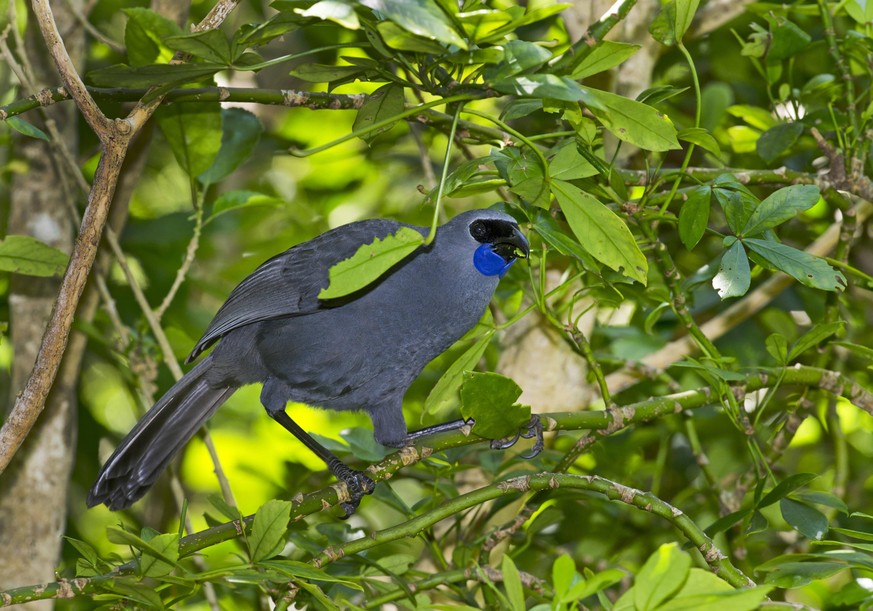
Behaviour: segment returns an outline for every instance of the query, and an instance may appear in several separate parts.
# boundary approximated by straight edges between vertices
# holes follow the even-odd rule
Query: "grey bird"
[[[261,401],[269,415],[306,444],[349,489],[351,500],[342,504],[347,516],[354,512],[363,495],[372,492],[375,485],[364,473],[351,469],[302,430],[284,411],[289,400],[331,410],[363,410],[372,418],[375,440],[386,446],[401,447],[420,435],[464,424],[462,420],[408,435],[402,411],[403,396],[424,367],[472,328],[480,320],[502,276],[518,257],[527,257],[530,246],[512,216],[493,210],[472,210],[458,215],[437,230],[434,242],[416,250],[373,283],[351,295],[333,300],[319,300],[319,292],[329,284],[329,268],[355,254],[359,247],[408,227],[427,235],[428,229],[382,219],[365,220],[338,227],[267,260],[234,289],[186,360],[190,362],[216,342],[215,349],[165,393],[126,436],[102,468],[86,500],[89,507],[103,503],[113,510],[124,509],[143,496],[170,462],[215,411],[242,385],[262,383]]]

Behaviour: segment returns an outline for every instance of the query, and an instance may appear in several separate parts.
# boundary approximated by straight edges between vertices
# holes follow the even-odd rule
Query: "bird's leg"
[[[350,468],[335,455],[319,443],[308,434],[287,415],[284,409],[273,409],[266,407],[268,414],[281,425],[290,432],[315,454],[324,461],[328,468],[338,480],[345,483],[350,495],[350,500],[339,503],[346,514],[342,518],[347,518],[354,513],[364,495],[372,493],[375,488],[375,483],[363,472]]]
[[[542,451],[544,446],[543,435],[543,427],[538,414],[533,414],[528,424],[524,426],[513,436],[503,439],[491,441],[491,448],[502,450],[507,449],[515,444],[519,438],[529,439],[534,437],[536,441],[530,451],[521,456],[527,459],[535,457]],[[476,423],[472,418],[467,419],[461,419],[428,427],[408,433],[404,442],[408,445],[422,438],[438,433],[455,431],[465,426],[472,426]]]

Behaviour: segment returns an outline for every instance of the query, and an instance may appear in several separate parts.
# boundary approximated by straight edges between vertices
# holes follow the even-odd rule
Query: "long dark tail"
[[[181,379],[157,402],[135,426],[107,460],[90,491],[87,500],[89,508],[104,502],[112,511],[128,507],[145,494],[174,457],[194,435],[219,406],[223,404],[237,388],[233,387],[214,388],[208,385],[206,377],[212,362],[212,357],[208,356]]]

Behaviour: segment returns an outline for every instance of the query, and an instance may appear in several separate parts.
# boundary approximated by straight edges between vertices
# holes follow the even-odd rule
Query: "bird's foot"
[[[526,453],[521,455],[524,459],[531,459],[538,455],[544,448],[543,433],[543,426],[538,414],[533,414],[528,424],[523,426],[515,435],[502,439],[491,441],[491,449],[504,450],[512,446],[521,438],[528,439],[535,438],[535,442],[531,449]]]
[[[337,479],[345,484],[349,494],[349,500],[338,503],[344,512],[342,519],[346,519],[352,515],[358,507],[362,498],[366,495],[372,493],[375,489],[375,482],[363,472],[351,468],[340,462],[338,464],[330,465],[331,470],[337,478]]]

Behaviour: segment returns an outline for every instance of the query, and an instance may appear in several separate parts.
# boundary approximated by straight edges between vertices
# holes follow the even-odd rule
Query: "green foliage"
[[[70,527],[59,574],[80,579],[15,593],[16,598],[77,596],[58,609],[90,608],[96,601],[146,608],[200,608],[213,597],[227,608],[426,608],[748,610],[771,603],[836,609],[873,607],[863,581],[873,569],[873,518],[865,514],[865,483],[873,479],[870,368],[873,361],[867,223],[871,213],[871,2],[752,3],[730,23],[711,30],[710,2],[669,0],[638,36],[618,27],[634,3],[624,1],[575,41],[562,13],[569,5],[546,1],[334,0],[241,3],[219,29],[191,30],[213,3],[195,4],[184,26],[148,9],[102,0],[87,17],[122,50],[92,40],[82,73],[98,102],[113,118],[125,104],[167,96],[155,116],[156,131],[141,134],[145,158],[121,235],[124,262],[161,319],[156,330],[117,269],[106,278],[110,298],[92,321],[76,321],[90,341],[83,360],[77,465],[70,495]],[[476,424],[397,453],[374,442],[367,417],[289,406],[289,414],[330,449],[379,482],[349,522],[336,520],[334,480],[308,451],[263,416],[256,387],[242,388],[209,424],[235,500],[219,495],[211,457],[194,441],[179,463],[195,535],[179,532],[180,514],[164,480],[123,518],[81,504],[106,449],[129,429],[139,397],[157,396],[172,385],[163,363],[186,353],[232,288],[266,258],[343,223],[378,216],[429,226],[437,198],[443,216],[501,201],[532,241],[531,259],[513,266],[481,324],[424,370],[403,401],[409,426],[472,417]],[[321,299],[343,299],[363,288],[427,242],[419,232],[404,228],[334,266]],[[6,72],[4,182],[30,169],[8,138],[50,139],[31,100]],[[26,275],[59,276],[69,258],[31,237],[8,235],[0,245],[0,270]],[[530,439],[504,452],[491,450],[483,439],[512,437],[529,424],[531,411],[541,413],[547,447],[537,458],[522,458]],[[72,154],[89,180],[97,163],[93,136],[79,120],[81,149]],[[13,350],[4,339],[0,353],[7,388]],[[639,59],[654,66],[648,75],[625,73]]]
[[[23,235],[8,235],[0,244],[0,270],[26,275],[44,277],[58,276],[62,275],[67,265],[69,257],[63,252],[29,236]]]

